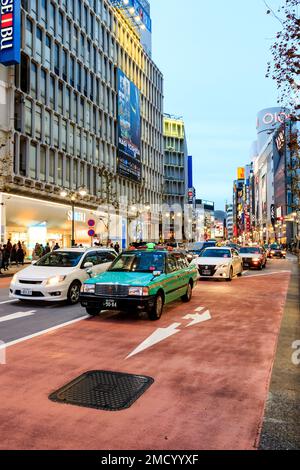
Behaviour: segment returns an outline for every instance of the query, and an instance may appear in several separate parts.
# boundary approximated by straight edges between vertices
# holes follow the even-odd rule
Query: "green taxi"
[[[181,298],[185,302],[189,302],[192,297],[192,293],[197,281],[198,275],[197,267],[190,265],[184,253],[178,252],[170,252],[166,250],[148,250],[124,251],[112,264],[108,271],[88,280],[83,284],[80,297],[81,305],[86,308],[87,313],[92,316],[97,316],[102,310],[131,311],[146,311],[151,320],[159,320],[163,312],[164,305]]]

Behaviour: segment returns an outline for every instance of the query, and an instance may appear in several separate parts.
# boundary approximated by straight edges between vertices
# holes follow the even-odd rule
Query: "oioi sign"
[[[7,66],[20,63],[21,32],[21,9],[20,0],[0,0],[0,63]]]

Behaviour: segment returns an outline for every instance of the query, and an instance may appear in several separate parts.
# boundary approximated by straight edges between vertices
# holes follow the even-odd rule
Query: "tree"
[[[292,112],[294,119],[299,120],[300,104],[299,96],[300,94],[300,29],[299,0],[283,0],[283,4],[276,12],[265,2],[268,9],[266,14],[271,14],[281,23],[281,30],[277,33],[275,41],[271,48],[273,61],[268,63],[267,77],[271,77],[276,81],[280,96],[278,100],[280,104],[289,108]]]
[[[268,9],[266,14],[272,14],[279,22],[281,26],[281,30],[277,33],[275,41],[271,48],[273,61],[268,63],[267,77],[271,77],[277,84],[279,95],[278,103],[282,106],[289,108],[291,115],[289,129],[289,133],[285,132],[288,123],[284,123],[285,144],[289,150],[290,157],[287,168],[292,196],[292,210],[299,214],[300,210],[300,133],[299,129],[300,115],[300,5],[299,0],[282,0],[283,4],[275,11],[265,2]]]

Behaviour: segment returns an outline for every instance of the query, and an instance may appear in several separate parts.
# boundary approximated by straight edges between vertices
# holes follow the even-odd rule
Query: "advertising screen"
[[[138,22],[139,24],[143,23],[144,29],[147,29],[150,33],[152,30],[152,25],[150,15],[150,8],[149,3],[143,0],[111,0],[112,5],[123,10],[128,13],[130,18],[132,18],[136,23],[136,18],[138,18]]]
[[[140,183],[141,179],[141,171],[142,169],[140,148],[141,150],[141,126],[140,103],[140,93],[138,89],[128,78],[122,71],[118,69],[118,155],[118,161],[117,170],[120,175]]]

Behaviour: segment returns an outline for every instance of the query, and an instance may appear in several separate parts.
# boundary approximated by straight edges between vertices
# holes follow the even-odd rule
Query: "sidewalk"
[[[4,271],[2,268],[2,274],[0,274],[0,280],[12,277],[14,274],[20,271],[26,267],[27,267],[31,264],[28,260],[28,262],[25,262],[24,265],[15,266],[17,265],[10,266],[8,271]]]
[[[273,370],[269,396],[266,407],[263,426],[260,441],[260,450],[300,450],[300,365],[293,364],[292,356],[295,351],[292,346],[295,341],[300,340],[300,267],[299,262],[295,259],[293,266],[293,272],[287,298],[284,315],[282,323]]]

